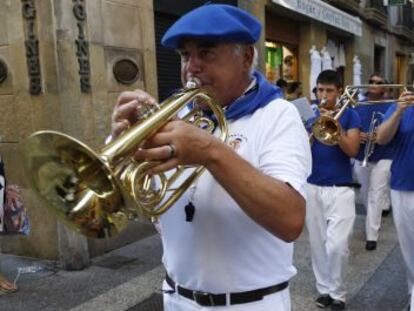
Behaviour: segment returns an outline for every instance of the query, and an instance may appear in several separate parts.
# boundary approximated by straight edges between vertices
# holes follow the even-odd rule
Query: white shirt
[[[169,275],[177,284],[190,289],[216,293],[225,293],[252,290],[280,283],[288,280],[297,273],[292,263],[293,243],[287,243],[277,238],[247,216],[232,198],[215,180],[216,179],[206,170],[193,187],[188,190],[173,207],[168,210],[161,218],[161,226],[164,251],[163,261]],[[311,171],[311,157],[308,138],[296,108],[290,103],[281,99],[276,99],[253,114],[229,123],[229,144],[238,147],[235,151],[263,173],[290,184],[304,197],[306,180]],[[195,213],[192,222],[185,222],[184,206],[191,200],[195,207]]]

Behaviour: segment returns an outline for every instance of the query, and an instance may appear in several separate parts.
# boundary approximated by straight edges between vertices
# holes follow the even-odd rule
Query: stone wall
[[[22,168],[21,148],[26,137],[35,131],[45,129],[61,131],[81,140],[96,150],[101,146],[110,128],[110,117],[113,105],[121,91],[142,88],[157,97],[156,66],[152,0],[99,0],[95,1],[75,0],[2,0],[0,4],[0,58],[8,68],[7,78],[0,86],[0,134],[5,142],[0,145],[0,152],[4,158],[8,180],[22,186],[31,221],[31,234],[26,237],[1,237],[2,251],[29,256],[56,259],[59,255],[57,222],[34,196],[26,183]],[[96,255],[132,241],[153,232],[151,227],[134,223],[121,237],[106,241],[88,240],[91,256]],[[31,94],[32,82],[40,76],[41,91],[37,94]],[[37,49],[29,51],[25,48],[25,41],[38,41]],[[114,73],[114,66],[118,62],[118,77]],[[33,51],[38,53],[33,57]],[[38,71],[33,69],[37,65]]]

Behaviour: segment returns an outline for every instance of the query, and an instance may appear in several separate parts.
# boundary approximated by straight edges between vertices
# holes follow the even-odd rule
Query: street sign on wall
[[[407,0],[384,0],[383,2],[384,6],[392,6],[405,5],[407,4]]]
[[[307,16],[311,18],[353,34],[357,36],[362,36],[362,23],[359,18],[340,10],[337,8],[321,0],[272,0],[272,2],[293,11]]]

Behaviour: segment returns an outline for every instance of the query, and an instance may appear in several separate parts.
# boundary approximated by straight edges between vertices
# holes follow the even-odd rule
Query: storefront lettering
[[[343,12],[320,0],[294,0],[290,1],[280,0],[272,0],[273,2],[296,12],[298,12],[322,22],[341,29],[352,33],[361,37],[362,33],[361,21],[357,18]]]
[[[78,33],[77,39],[75,40],[76,48],[76,54],[78,61],[79,66],[80,84],[81,92],[85,93],[89,93],[91,88],[90,81],[90,73],[89,50],[89,44],[86,38],[85,34],[85,30],[86,12],[84,0],[73,0],[73,13],[77,21]]]
[[[25,21],[26,26],[26,30],[25,37],[26,37],[25,44],[27,63],[30,86],[30,94],[34,95],[38,95],[42,92],[41,79],[41,75],[39,55],[39,41],[37,38],[35,30],[36,14],[35,0],[22,0],[22,14]]]

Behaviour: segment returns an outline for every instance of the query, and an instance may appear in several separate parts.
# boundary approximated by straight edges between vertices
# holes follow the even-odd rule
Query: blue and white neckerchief
[[[253,80],[243,95],[231,103],[225,110],[225,115],[227,120],[236,120],[253,113],[258,109],[263,107],[270,103],[273,100],[279,98],[283,98],[283,94],[282,90],[278,87],[272,84],[259,72],[255,71],[253,74]]]

